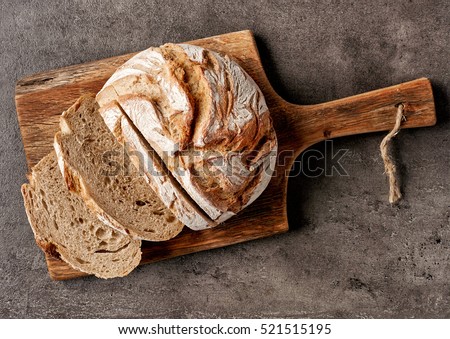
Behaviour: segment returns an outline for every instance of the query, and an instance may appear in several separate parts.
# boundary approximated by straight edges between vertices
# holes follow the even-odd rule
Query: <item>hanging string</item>
[[[404,108],[404,104],[399,104],[397,110],[395,124],[392,130],[385,136],[380,145],[381,156],[383,160],[385,169],[385,173],[388,177],[389,181],[389,202],[394,205],[402,196],[400,189],[400,185],[397,174],[397,169],[394,161],[389,151],[389,147],[392,139],[398,134],[402,121],[403,120],[407,120],[403,114]]]

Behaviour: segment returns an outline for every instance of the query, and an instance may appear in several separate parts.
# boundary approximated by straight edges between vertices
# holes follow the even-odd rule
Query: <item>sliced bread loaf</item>
[[[125,276],[129,273],[139,264],[141,257],[140,242],[118,232],[105,225],[90,212],[80,197],[68,191],[58,168],[56,154],[52,152],[41,160],[33,169],[29,177],[30,183],[22,185],[22,191],[27,215],[37,243],[43,251],[53,256],[59,257],[74,268],[89,274],[93,274],[100,278],[109,278]]]
[[[268,185],[275,167],[277,148],[277,140],[268,109],[262,93],[254,81],[237,63],[226,56],[197,46],[167,44],[157,48],[151,48],[140,53],[129,60],[116,71],[97,95],[101,113],[108,126],[116,136],[130,142],[123,129],[115,126],[113,122],[122,123],[116,116],[116,105],[125,114],[148,146],[150,152],[154,150],[181,187],[216,225],[226,220],[253,202]],[[177,91],[167,91],[167,84],[171,85]],[[173,131],[184,133],[182,137]]]
[[[62,115],[60,125],[62,131],[55,135],[55,148],[60,169],[69,189],[82,197],[89,208],[105,223],[111,227],[138,239],[153,241],[162,241],[170,239],[177,235],[182,229],[183,225],[163,203],[149,186],[146,180],[130,162],[129,156],[107,127],[98,112],[98,107],[92,95],[84,95]]]

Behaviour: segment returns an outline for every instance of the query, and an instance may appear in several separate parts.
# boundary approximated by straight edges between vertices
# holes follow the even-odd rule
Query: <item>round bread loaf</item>
[[[251,77],[234,61],[227,56],[196,46],[184,44],[167,44],[157,48],[150,48],[134,56],[115,72],[97,95],[100,111],[107,125],[120,141],[130,144],[132,150],[143,150],[142,143],[146,143],[145,152],[155,152],[174,180],[170,181],[182,194],[160,197],[171,210],[176,199],[189,199],[189,206],[195,205],[195,212],[210,221],[199,224],[186,224],[190,228],[199,229],[214,226],[226,220],[253,202],[268,185],[274,170],[277,150],[277,140],[268,109],[261,91]],[[182,208],[173,211],[180,220],[186,221]],[[123,123],[134,126],[124,133]],[[158,190],[158,194],[167,195],[166,190]]]

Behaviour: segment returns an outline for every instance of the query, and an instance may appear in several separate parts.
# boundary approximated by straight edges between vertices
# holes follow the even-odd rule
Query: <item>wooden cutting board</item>
[[[217,228],[195,232],[185,228],[182,233],[170,241],[153,243],[143,241],[143,255],[141,265],[186,254],[220,247],[269,236],[288,231],[288,223],[286,206],[287,174],[296,157],[309,146],[326,139],[349,135],[379,131],[390,130],[394,124],[397,104],[404,103],[406,120],[401,128],[409,128],[435,125],[436,120],[433,96],[429,80],[424,78],[347,98],[316,105],[301,106],[288,103],[275,93],[265,75],[254,39],[251,31],[241,31],[188,42],[210,49],[226,53],[235,58],[256,82],[264,94],[273,119],[279,143],[279,154],[275,174],[266,190],[254,203],[236,216]],[[82,64],[36,74],[20,80],[16,87],[16,107],[29,169],[52,150],[53,136],[58,129],[59,115],[81,95],[88,92],[98,92],[104,83],[118,67],[135,54],[129,54]],[[63,280],[87,275],[74,269],[60,260],[47,256],[48,271],[52,279]]]

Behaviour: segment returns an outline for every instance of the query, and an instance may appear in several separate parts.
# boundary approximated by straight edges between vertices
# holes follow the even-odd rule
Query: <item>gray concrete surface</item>
[[[320,317],[409,317],[450,317],[450,204],[449,153],[450,7],[448,1],[324,1],[263,1],[184,1],[177,3],[166,1],[65,1],[59,2],[0,0],[0,101],[0,174],[0,316],[5,318],[28,317]],[[290,180],[289,209],[291,231],[284,235],[188,256],[139,268],[127,278],[105,281],[89,278],[55,283],[48,278],[43,256],[35,244],[23,207],[19,189],[27,171],[14,104],[14,86],[17,79],[36,72],[139,50],[168,41],[181,41],[243,29],[251,29],[255,32],[266,70],[275,89],[290,101],[305,104],[327,101],[426,76],[433,82],[439,119],[436,127],[402,131],[395,143],[401,165],[405,198],[398,207],[391,208],[386,201],[387,186],[377,148],[384,133],[343,138],[334,141],[335,149],[349,149],[342,163],[350,176],[295,177]],[[314,149],[322,150],[325,146],[319,143]]]

